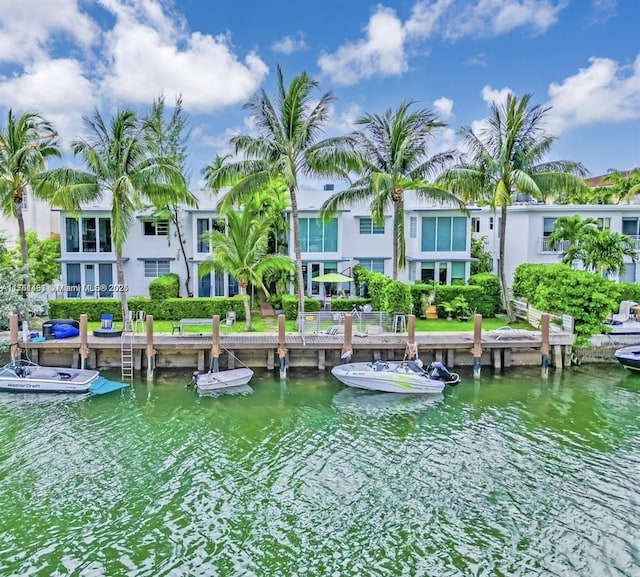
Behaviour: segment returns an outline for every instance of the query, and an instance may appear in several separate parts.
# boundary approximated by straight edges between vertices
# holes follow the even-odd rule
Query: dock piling
[[[541,315],[541,333],[542,343],[541,347],[542,359],[542,377],[548,377],[550,344],[549,331],[549,323],[550,319],[549,314],[545,313]]]
[[[473,374],[474,378],[480,378],[481,373],[482,341],[482,315],[478,314],[474,314],[474,342],[472,351],[473,359]]]
[[[155,356],[156,352],[153,345],[154,338],[153,323],[153,315],[148,315],[146,318],[146,355],[147,377],[147,381],[153,380],[155,364]]]
[[[15,314],[9,315],[10,333],[10,339],[11,357],[12,361],[19,359],[21,354],[19,344],[18,316]]]
[[[344,339],[341,358],[344,364],[350,362],[351,358],[353,354],[352,335],[353,323],[353,318],[351,314],[346,314],[344,320]]]
[[[278,314],[278,346],[279,368],[280,379],[286,379],[287,367],[286,356],[287,358],[286,339],[286,333],[285,316],[282,314]]]
[[[219,372],[220,341],[220,315],[212,315],[212,341],[211,356],[212,372]]]
[[[80,363],[80,369],[87,369],[87,359],[89,355],[88,342],[88,318],[87,314],[80,314],[80,347],[79,351]]]
[[[408,340],[405,355],[407,359],[412,360],[418,358],[418,348],[415,337],[415,328],[416,318],[414,314],[410,314],[408,318]]]

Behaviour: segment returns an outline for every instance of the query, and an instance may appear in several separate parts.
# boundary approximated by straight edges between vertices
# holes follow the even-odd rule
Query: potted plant
[[[452,321],[452,315],[455,311],[455,308],[452,302],[446,302],[439,305],[442,310],[446,313],[446,317],[448,321]]]
[[[450,304],[453,306],[454,312],[460,321],[465,322],[469,320],[469,316],[471,311],[468,303],[466,299],[463,295],[457,295]]]

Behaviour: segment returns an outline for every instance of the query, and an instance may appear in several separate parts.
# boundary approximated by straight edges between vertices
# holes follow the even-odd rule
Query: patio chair
[[[639,304],[634,301],[625,300],[621,302],[619,308],[619,312],[612,314],[611,319],[612,323],[622,323],[630,320],[631,308]]]
[[[225,329],[226,327],[229,331],[230,330],[237,319],[237,316],[235,311],[231,311],[227,312],[226,317],[224,323]]]

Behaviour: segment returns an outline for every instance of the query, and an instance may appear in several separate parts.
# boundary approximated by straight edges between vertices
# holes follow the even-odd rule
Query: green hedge
[[[482,292],[477,298],[476,302],[469,305],[472,310],[476,308],[477,312],[487,317],[492,317],[503,309],[502,300],[502,292],[499,277],[496,275],[488,273],[481,273],[470,276],[468,283],[471,286],[481,286]]]
[[[139,297],[134,297],[127,300],[130,311],[144,310],[146,314],[151,315],[158,320],[178,320],[182,318],[208,318],[214,315],[225,317],[227,312],[234,310],[238,320],[245,320],[244,306],[241,295],[233,297],[189,298],[171,298],[160,301]],[[86,313],[89,321],[100,321],[102,314],[112,314],[115,321],[122,321],[121,303],[119,299],[60,299],[49,301],[49,318],[60,318],[79,319],[81,314]]]
[[[471,313],[475,313],[480,314],[484,317],[491,317],[495,316],[495,308],[493,304],[493,298],[488,299],[484,288],[476,285],[472,286],[466,285],[436,285],[435,292],[435,303],[438,308],[438,315],[442,317],[446,317],[446,313],[442,310],[441,305],[446,302],[451,302],[458,296],[463,296],[467,302]],[[432,290],[432,286],[424,283],[417,283],[410,286],[410,291],[415,313],[418,316],[422,314],[422,306],[421,301],[422,295],[429,295]]]
[[[282,309],[284,310],[285,318],[289,320],[296,320],[298,313],[298,300],[296,296],[292,295],[282,295]],[[317,300],[306,296],[305,301],[305,312],[318,312],[320,309],[320,302]]]
[[[355,309],[357,310],[361,307],[365,305],[370,303],[370,299],[362,298],[332,298],[331,305],[331,309],[335,311],[351,311]]]
[[[382,309],[373,309],[376,310],[383,310],[389,313],[399,312],[407,314],[411,312],[412,306],[412,300],[409,286],[399,281],[395,281],[386,282],[382,291],[384,304]]]
[[[640,303],[640,284],[634,283],[619,283],[618,288],[620,292],[619,301],[628,300]]]
[[[385,300],[384,289],[386,285],[392,281],[392,279],[380,273],[369,273],[367,283],[367,288],[373,310],[377,311],[381,311],[385,310]]]
[[[514,295],[526,298],[530,305],[550,313],[565,313],[574,317],[576,333],[582,343],[591,335],[602,333],[603,329],[602,321],[613,311],[618,309],[621,291],[630,290],[596,274],[581,270],[574,270],[568,265],[563,264],[543,265],[522,264],[515,270],[513,290]]]
[[[156,300],[162,300],[170,298],[178,298],[180,295],[179,285],[180,281],[178,274],[174,273],[168,273],[152,280],[149,284],[149,294],[151,299]]]

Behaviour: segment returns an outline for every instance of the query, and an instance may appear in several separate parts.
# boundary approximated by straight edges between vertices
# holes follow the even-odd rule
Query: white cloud
[[[442,97],[434,101],[433,105],[435,109],[443,120],[447,120],[453,117],[453,110],[454,100],[444,97]]]
[[[456,130],[450,127],[445,127],[437,132],[435,140],[430,154],[435,154],[447,151],[459,149],[460,145],[460,140],[456,131]]]
[[[329,119],[327,123],[327,128],[328,132],[340,135],[344,135],[349,133],[356,129],[356,120],[363,115],[363,110],[358,104],[352,103],[346,109],[339,113],[337,113],[333,105],[331,105],[329,113]]]
[[[592,0],[590,19],[590,25],[602,24],[614,18],[617,14],[617,0]]]
[[[452,11],[443,34],[446,38],[454,40],[467,36],[495,36],[506,33],[521,27],[530,28],[535,34],[541,34],[557,22],[559,12],[566,7],[566,1],[540,0],[480,0],[476,3],[464,6],[459,3],[456,9]]]
[[[99,35],[99,28],[88,16],[80,11],[77,0],[0,0],[0,57],[0,62],[9,62],[22,64],[29,63],[36,59],[42,59],[51,48],[53,35],[62,33],[83,47],[88,47],[96,41]]]
[[[364,78],[369,78],[375,75],[388,76],[397,76],[406,71],[408,67],[404,51],[405,33],[401,22],[394,10],[379,5],[376,11],[371,17],[365,30],[366,38],[354,43],[348,43],[342,46],[333,54],[323,53],[318,60],[318,64],[322,71],[338,84],[353,84]]]
[[[302,33],[298,32],[294,37],[289,35],[282,38],[273,43],[271,47],[273,52],[285,54],[291,54],[297,51],[305,49],[307,46]]]
[[[212,36],[195,32],[188,35],[184,30],[184,23],[181,18],[172,19],[162,11],[160,4],[151,0],[134,0],[134,4],[123,5],[119,0],[101,0],[104,6],[111,10],[116,17],[116,25],[107,35],[106,50],[109,60],[109,69],[102,83],[102,89],[115,98],[141,104],[148,103],[161,92],[171,98],[182,94],[185,108],[200,111],[211,111],[247,100],[261,83],[268,71],[266,64],[252,51],[241,62],[232,50],[230,39],[227,35]]]
[[[488,67],[487,56],[483,53],[478,53],[470,58],[467,62],[468,65],[473,66]]]
[[[482,99],[489,105],[496,104],[500,105],[506,103],[507,98],[510,94],[514,94],[513,89],[506,87],[500,89],[496,89],[486,84],[482,89],[481,92]],[[486,117],[479,120],[473,120],[470,125],[471,128],[474,134],[480,135],[489,128],[488,120]]]
[[[79,63],[72,59],[59,59],[43,61],[28,67],[23,75],[10,78],[0,78],[0,101],[18,111],[37,111],[54,124],[63,144],[67,144],[80,133],[82,126],[82,115],[91,114],[97,103],[97,96],[93,85],[84,75]]]
[[[436,26],[449,8],[454,0],[437,0],[433,3],[428,0],[420,0],[413,6],[411,17],[405,23],[404,28],[408,37],[413,38],[430,38],[436,29]]]
[[[548,103],[552,108],[549,117],[550,130],[557,135],[574,127],[604,122],[618,122],[640,118],[640,53],[632,65],[624,66],[614,60],[606,58],[591,58],[589,67],[580,69],[578,73],[560,82],[550,83],[548,91],[550,98]]]

